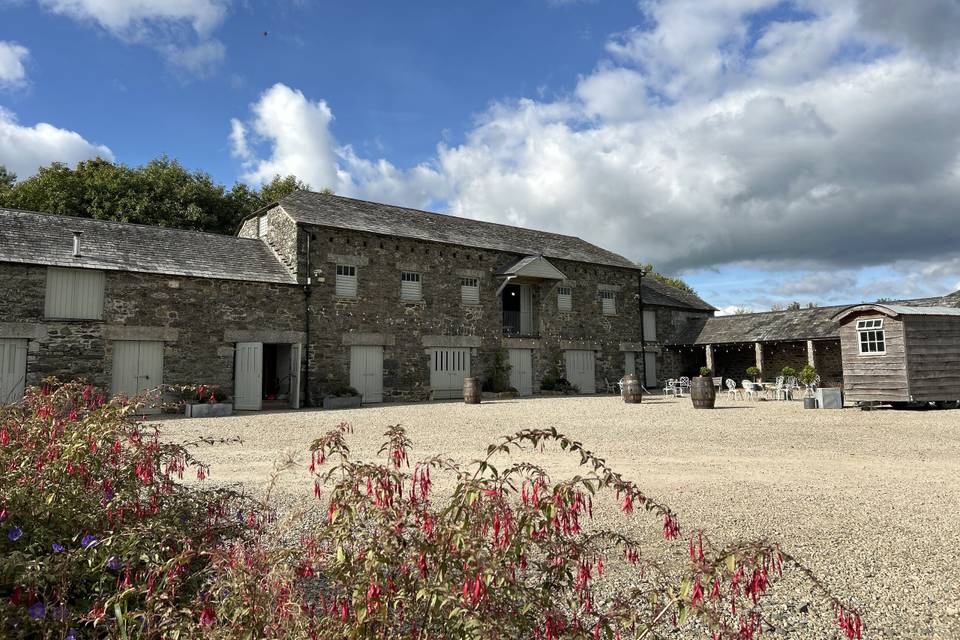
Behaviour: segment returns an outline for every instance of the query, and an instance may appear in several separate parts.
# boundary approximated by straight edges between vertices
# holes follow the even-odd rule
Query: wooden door
[[[470,348],[434,348],[431,352],[430,376],[432,395],[433,399],[463,398],[463,380],[470,375]]]
[[[298,343],[293,343],[290,347],[290,387],[289,391],[290,407],[294,409],[300,409],[300,401],[301,384],[300,378],[302,346]]]
[[[0,405],[17,403],[23,396],[25,385],[27,350],[27,339],[0,339]]]
[[[383,401],[383,346],[358,346],[351,346],[350,384],[360,393],[363,403],[379,403]]]
[[[260,410],[262,406],[263,385],[262,381],[263,369],[263,344],[258,342],[237,343],[235,351],[234,392],[234,407],[239,410]]]
[[[656,353],[646,352],[645,355],[646,367],[645,378],[646,376],[645,385],[646,387],[651,388],[656,387],[658,383],[657,372],[657,358]]]
[[[566,350],[565,354],[566,376],[567,380],[572,384],[578,387],[581,393],[592,394],[596,392],[595,385],[595,373],[594,352],[590,350]]]
[[[510,372],[510,385],[517,390],[520,396],[528,396],[532,395],[532,351],[529,349],[509,349],[508,353],[509,363],[511,367]]]
[[[113,349],[112,395],[122,395],[132,399],[147,391],[159,387],[163,381],[163,342],[157,341],[118,340],[112,343]],[[145,407],[144,413],[160,411],[158,407]]]

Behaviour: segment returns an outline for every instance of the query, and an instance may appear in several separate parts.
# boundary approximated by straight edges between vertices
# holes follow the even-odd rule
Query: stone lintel
[[[422,343],[424,347],[472,348],[480,348],[483,339],[479,336],[462,336],[440,335],[426,335],[422,337]]]
[[[396,346],[396,338],[394,334],[372,333],[346,333],[342,335],[342,344],[346,346]]]
[[[278,344],[290,344],[297,343],[302,344],[306,341],[304,332],[298,331],[252,330],[226,330],[224,333],[224,342],[232,343],[249,342],[273,343]]]
[[[582,350],[601,351],[600,343],[588,341],[578,341],[562,340],[560,343],[560,350]]]
[[[504,337],[502,340],[502,348],[511,349],[540,349],[542,340],[534,338],[512,338]]]
[[[47,327],[41,323],[25,322],[19,323],[15,321],[10,323],[0,323],[0,338],[10,338],[34,340],[39,340],[46,336],[47,332]]]
[[[178,329],[168,327],[148,326],[106,325],[103,328],[103,337],[108,340],[162,341],[165,342],[177,342],[179,335]]]

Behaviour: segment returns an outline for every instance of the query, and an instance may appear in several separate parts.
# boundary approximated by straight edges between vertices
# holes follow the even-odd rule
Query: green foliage
[[[483,382],[483,391],[498,393],[505,392],[511,390],[509,378],[509,373],[512,367],[509,363],[506,350],[500,349],[494,352],[493,360],[485,378]]]
[[[75,170],[59,162],[40,169],[35,175],[15,183],[7,172],[0,167],[0,206],[90,218],[232,234],[245,216],[298,189],[309,188],[294,176],[278,176],[258,190],[239,182],[229,190],[202,171],[190,172],[178,162],[163,156],[138,167],[131,167],[99,158],[78,163]]]
[[[761,370],[755,366],[751,366],[746,369],[746,374],[755,381],[761,374]]]
[[[814,367],[808,364],[801,369],[798,379],[801,384],[808,386],[814,383],[817,373]]]
[[[579,393],[579,388],[568,381],[563,374],[563,356],[560,350],[552,347],[546,351],[545,357],[548,364],[546,372],[541,380],[541,390],[548,391],[557,391],[566,394]]]
[[[11,172],[9,172],[5,166],[0,165],[0,204],[2,204],[3,200],[8,192],[11,190],[16,182],[17,176]]]
[[[336,383],[325,387],[323,395],[326,397],[355,397],[361,394],[353,387],[341,382],[342,383]]]
[[[699,369],[699,375],[702,377],[706,377],[711,375],[712,371],[711,369],[705,366],[704,366]]]
[[[781,370],[781,374],[784,378],[793,377],[797,377],[797,370],[791,367],[787,366]]]
[[[643,266],[643,268],[647,273],[647,277],[651,277],[659,281],[679,289],[690,293],[696,295],[696,291],[682,279],[675,277],[665,275],[654,270],[653,265],[649,263]]]

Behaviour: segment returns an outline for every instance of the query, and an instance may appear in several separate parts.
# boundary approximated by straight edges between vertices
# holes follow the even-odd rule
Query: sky
[[[575,235],[684,279],[719,310],[761,310],[792,301],[826,304],[940,295],[960,288],[960,37],[960,0],[639,0],[537,0],[400,2],[280,0],[0,0],[0,162],[24,179],[53,160],[71,164],[96,155],[136,166],[164,153],[225,183],[259,184],[277,174],[295,174],[317,190]]]

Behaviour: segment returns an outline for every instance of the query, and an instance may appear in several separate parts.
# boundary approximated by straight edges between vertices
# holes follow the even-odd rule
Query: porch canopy
[[[498,296],[507,284],[513,281],[518,283],[525,282],[530,283],[540,281],[561,281],[566,280],[566,276],[556,267],[542,255],[530,255],[495,273],[496,276],[505,278],[498,290]]]

